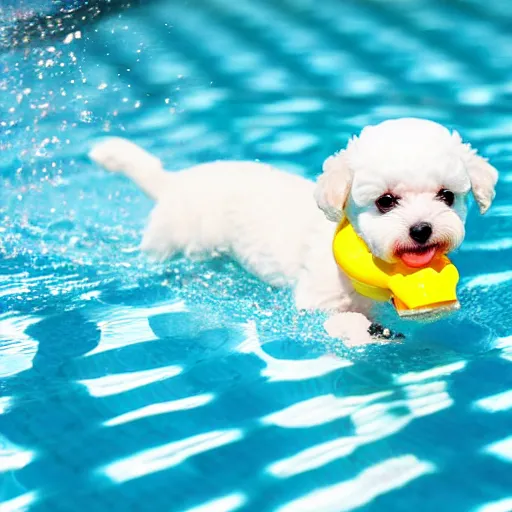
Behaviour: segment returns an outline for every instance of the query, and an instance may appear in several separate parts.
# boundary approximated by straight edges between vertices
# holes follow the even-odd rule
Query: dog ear
[[[318,206],[324,213],[328,220],[338,222],[343,218],[343,210],[349,193],[351,182],[351,176],[344,150],[329,157],[323,162],[323,171],[317,180],[316,190],[314,196]]]
[[[477,151],[471,148],[470,144],[464,144],[460,136],[457,132],[453,132],[454,138],[461,144],[462,150],[462,159],[469,176],[473,195],[479,207],[481,215],[483,214],[490,208],[495,196],[495,187],[498,180],[498,172],[495,167],[488,163],[487,159],[477,154]]]
[[[468,162],[467,167],[471,183],[473,195],[479,207],[481,215],[489,209],[495,197],[495,188],[498,178],[498,171],[484,158],[473,152]]]

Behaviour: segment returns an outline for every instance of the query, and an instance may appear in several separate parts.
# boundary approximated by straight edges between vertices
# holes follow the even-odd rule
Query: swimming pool
[[[510,313],[512,237],[512,9],[507,1],[411,1],[392,4],[384,1],[226,0],[124,2],[91,2],[77,14],[75,1],[41,40],[41,26],[25,39],[19,23],[13,49],[12,14],[1,22],[0,133],[0,512],[13,511],[311,511],[512,511],[512,317]],[[135,250],[151,204],[127,181],[100,171],[85,156],[93,141],[108,134],[128,136],[162,158],[169,169],[218,158],[260,159],[313,178],[319,173],[320,162],[366,124],[405,115],[425,116],[457,129],[496,164],[501,173],[496,204],[485,218],[471,211],[465,245],[454,258],[462,274],[462,313],[448,322],[413,329],[406,344],[350,350],[323,337],[320,315],[297,315],[287,292],[269,289],[225,259],[200,264],[181,260],[156,267]],[[33,12],[17,12],[18,19],[32,19]],[[41,13],[51,3],[39,2]]]

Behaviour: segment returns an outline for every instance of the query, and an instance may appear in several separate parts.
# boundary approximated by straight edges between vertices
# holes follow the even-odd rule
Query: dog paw
[[[373,323],[361,313],[349,312],[335,314],[325,321],[324,326],[329,336],[342,339],[345,345],[349,347],[353,347],[376,343],[384,343],[403,340],[405,337],[402,333],[397,333],[377,323]]]
[[[390,341],[395,341],[404,339],[406,337],[402,333],[398,333],[384,327],[380,324],[376,323],[372,323],[368,328],[368,332],[372,338],[377,340]]]
[[[324,327],[330,337],[342,339],[345,345],[350,347],[363,345],[374,342],[369,332],[371,322],[362,313],[348,312],[336,314],[328,318],[324,323]]]

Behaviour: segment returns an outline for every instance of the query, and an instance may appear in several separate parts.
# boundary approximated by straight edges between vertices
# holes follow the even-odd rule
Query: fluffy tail
[[[111,172],[122,172],[134,181],[142,190],[147,195],[153,200],[157,200],[167,185],[169,180],[169,174],[164,171],[162,164],[160,160],[132,142],[122,138],[110,138],[94,146],[88,156],[95,162]]]

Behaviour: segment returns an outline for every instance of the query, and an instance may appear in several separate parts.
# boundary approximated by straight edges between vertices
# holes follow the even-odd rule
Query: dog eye
[[[383,213],[389,212],[391,210],[398,204],[398,198],[397,198],[391,194],[384,194],[376,200],[375,204],[380,212]]]
[[[445,189],[442,189],[437,193],[436,197],[447,205],[451,207],[453,205],[455,198],[455,196],[453,192],[449,190]]]

